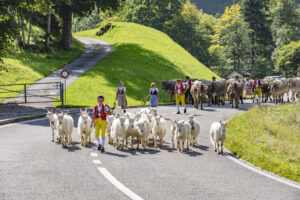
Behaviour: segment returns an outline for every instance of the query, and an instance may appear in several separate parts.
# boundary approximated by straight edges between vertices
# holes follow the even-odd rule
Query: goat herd
[[[112,114],[107,117],[106,135],[108,135],[108,143],[114,146],[115,148],[123,150],[124,146],[128,147],[128,141],[130,138],[130,146],[132,150],[134,141],[137,146],[136,148],[138,151],[140,143],[144,150],[149,144],[149,139],[152,134],[153,145],[156,149],[158,145],[157,139],[159,139],[159,146],[163,147],[163,142],[167,132],[167,126],[166,119],[164,119],[162,115],[158,117],[156,108],[143,108],[134,114],[127,112],[126,115],[120,107],[116,107]],[[177,149],[182,152],[186,142],[186,150],[189,150],[189,147],[197,144],[197,138],[200,132],[200,124],[195,120],[193,115],[189,115],[187,120],[178,120],[172,121],[171,130],[172,147]],[[53,110],[48,111],[46,117],[50,122],[50,126],[52,130],[52,142],[54,142],[56,136],[57,141],[61,143],[63,147],[70,145],[72,138],[72,134],[74,127],[74,122],[72,116],[67,113],[54,113]],[[92,121],[87,110],[84,111],[80,110],[80,115],[78,121],[78,133],[81,139],[81,145],[86,146],[91,143],[91,134],[94,130],[90,126]],[[222,153],[223,151],[223,143],[226,138],[226,132],[225,128],[227,121],[220,121],[212,124],[209,135],[214,148],[215,152]]]
[[[237,80],[235,79],[225,80],[209,81],[202,79],[201,80],[193,79],[193,82],[190,91],[194,101],[194,107],[198,109],[199,102],[202,110],[203,108],[203,104],[206,100],[206,96],[208,96],[208,106],[210,106],[213,101],[213,98],[215,98],[215,103],[219,105],[221,99],[224,106],[225,100],[226,94],[228,97],[228,101],[232,104],[232,108],[238,108],[238,104],[241,102],[243,105],[243,95],[245,88],[246,80]],[[295,101],[295,96],[297,99],[300,94],[300,78],[270,78],[272,79],[263,80],[263,85],[261,86],[262,96],[262,102],[267,102],[269,101],[275,103],[282,103],[284,94],[286,93],[288,98],[287,99],[288,103],[290,100],[290,90],[292,95],[291,97],[292,101]],[[172,98],[176,82],[176,80],[162,80],[162,88],[166,93],[170,93]],[[249,83],[254,82],[250,80]]]

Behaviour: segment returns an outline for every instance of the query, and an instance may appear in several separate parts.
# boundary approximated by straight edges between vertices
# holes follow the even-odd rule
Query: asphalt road
[[[165,119],[187,119],[188,114],[193,113],[201,125],[201,131],[198,140],[198,145],[187,152],[181,153],[171,148],[170,130],[169,129],[162,149],[154,149],[152,145],[145,151],[117,150],[106,143],[106,152],[102,154],[92,148],[81,147],[76,128],[73,133],[73,141],[71,147],[63,149],[60,144],[51,142],[51,132],[47,119],[7,126],[0,129],[0,199],[53,199],[57,200],[64,199],[128,199],[128,197],[108,181],[98,169],[98,167],[104,168],[120,182],[137,195],[144,199],[219,199],[238,200],[247,199],[300,200],[300,190],[258,174],[234,162],[223,155],[219,155],[214,152],[209,140],[208,133],[211,123],[244,112],[250,104],[243,104],[240,110],[231,109],[228,104],[224,107],[205,107],[204,111],[189,109],[187,114],[175,115],[176,110],[174,106],[158,107],[159,114],[164,114]],[[73,115],[76,127],[78,115]],[[99,159],[101,164],[92,162]],[[95,157],[91,157],[91,153],[95,153]],[[129,111],[134,112],[136,108]]]

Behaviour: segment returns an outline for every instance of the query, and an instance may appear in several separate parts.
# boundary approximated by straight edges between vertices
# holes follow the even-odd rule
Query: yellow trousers
[[[102,120],[101,118],[96,118],[95,121],[95,137],[98,138],[99,136],[100,130],[101,132],[101,138],[105,138],[106,126],[106,120]]]
[[[185,94],[179,94],[181,95],[176,94],[176,104],[179,105],[181,101],[182,106],[186,105],[185,104]]]
[[[262,93],[261,88],[255,88],[254,91],[254,98],[257,94],[259,96],[257,97],[262,97]]]

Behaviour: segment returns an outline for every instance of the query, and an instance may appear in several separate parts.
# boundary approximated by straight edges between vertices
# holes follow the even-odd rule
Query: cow
[[[227,90],[227,81],[225,80],[218,80],[216,81],[208,81],[206,85],[207,85],[206,93],[209,98],[209,107],[211,104],[212,98],[216,97],[215,98],[217,99],[221,97],[223,98],[222,101],[222,105],[225,105],[225,97]],[[219,99],[218,101],[214,103],[220,105]]]
[[[230,80],[227,90],[229,102],[232,104],[232,108],[238,108],[239,100],[239,99],[241,95],[240,90],[241,84],[237,81],[233,81],[235,80],[231,81]],[[235,102],[235,106],[234,104]]]
[[[201,110],[203,110],[203,101],[205,101],[206,96],[205,89],[206,91],[206,86],[200,81],[195,81],[192,85],[191,89],[190,91],[194,101],[194,106],[197,110],[198,108],[198,102],[200,101]]]
[[[171,94],[171,102],[173,99],[173,97],[175,86],[177,82],[176,80],[161,80],[162,88],[164,90],[165,94],[164,98],[165,96],[166,98],[166,94],[169,94],[167,93]]]

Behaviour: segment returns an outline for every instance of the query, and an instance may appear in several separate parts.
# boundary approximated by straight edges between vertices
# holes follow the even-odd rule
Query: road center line
[[[99,160],[93,160],[93,163],[96,164],[101,164],[101,161]]]
[[[277,177],[261,169],[257,169],[257,168],[250,165],[245,162],[242,161],[235,157],[231,155],[229,151],[226,150],[226,153],[224,154],[227,158],[240,165],[254,172],[269,178],[277,181],[295,188],[300,189],[300,185],[296,184],[291,181],[287,180],[283,178]]]
[[[135,200],[143,200],[142,198],[134,193],[129,189],[126,187],[113,176],[112,176],[110,172],[105,168],[98,167],[98,169],[105,178],[109,181],[117,188],[130,198],[130,199]]]
[[[99,155],[97,153],[91,152],[90,155],[92,157],[97,157]]]

